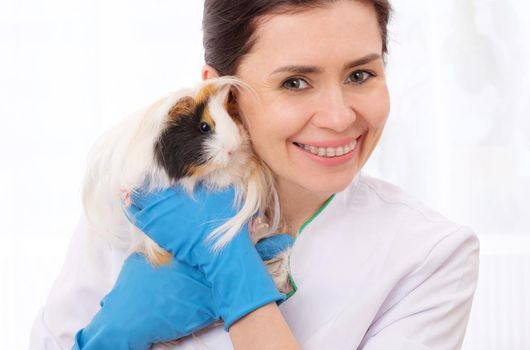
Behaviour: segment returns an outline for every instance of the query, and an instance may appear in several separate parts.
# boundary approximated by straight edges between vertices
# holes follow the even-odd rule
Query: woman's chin
[[[313,193],[328,197],[333,194],[338,193],[342,191],[347,188],[352,181],[356,174],[355,172],[350,174],[346,174],[339,176],[329,176],[322,178],[316,178],[310,182],[306,183],[304,187]]]

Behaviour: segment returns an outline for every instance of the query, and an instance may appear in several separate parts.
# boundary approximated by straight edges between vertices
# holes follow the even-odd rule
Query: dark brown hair
[[[249,52],[256,40],[254,33],[257,27],[258,19],[264,15],[301,12],[316,8],[321,8],[327,6],[337,0],[205,0],[203,16],[203,44],[205,52],[205,63],[215,68],[220,75],[235,75],[238,66],[243,56]],[[383,55],[387,54],[387,27],[391,11],[389,0],[356,0],[373,4],[379,23],[383,44]]]

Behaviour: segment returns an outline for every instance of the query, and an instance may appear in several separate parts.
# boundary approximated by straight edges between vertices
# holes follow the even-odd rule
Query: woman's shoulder
[[[418,245],[424,242],[428,247],[450,236],[457,237],[461,240],[477,240],[475,234],[471,228],[453,221],[408,193],[399,187],[389,182],[361,173],[356,177],[350,186],[341,193],[337,195],[339,200],[348,214],[346,216],[357,223],[362,222],[366,223],[365,227],[369,227],[380,232],[388,239],[389,235],[395,236],[404,244],[413,244]]]
[[[431,208],[393,184],[361,173],[346,190],[337,195],[336,212],[342,214],[333,214],[334,218],[328,219],[328,225],[336,224],[334,231],[340,232],[341,242],[373,264],[378,265],[387,277],[399,279],[415,271],[427,274],[450,263],[454,273],[475,275],[478,269],[479,239],[470,227],[455,222]]]
[[[434,223],[439,223],[456,224],[446,217],[437,211],[431,208],[399,187],[389,182],[363,173],[359,173],[349,186],[342,192],[337,195],[348,210],[371,212],[384,214],[388,218],[399,218],[403,219],[403,216],[411,218],[416,217],[419,221],[423,220]]]
[[[402,215],[406,213],[419,215],[426,220],[435,222],[448,221],[446,217],[426,205],[422,202],[399,187],[389,182],[363,173],[359,173],[347,189],[343,192],[345,203],[350,207],[364,207],[367,209],[381,209],[398,213]]]
[[[428,327],[442,319],[445,327],[467,322],[473,294],[477,284],[479,265],[479,240],[471,228],[453,221],[423,203],[397,186],[386,181],[361,174],[339,197],[344,202],[342,215],[346,218],[341,226],[340,240],[343,260],[348,259],[340,275],[352,274],[350,291],[359,285],[356,281],[363,277],[362,284],[370,286],[364,298],[355,296],[366,304],[370,302],[376,315],[366,321],[368,331],[364,336],[363,346],[372,342],[382,341],[390,334],[397,334],[404,339],[418,340],[420,336],[434,343],[441,333]],[[458,343],[459,334],[453,340],[445,338],[445,342]],[[358,315],[354,301],[351,315]],[[344,319],[344,324],[351,320]],[[362,265],[362,269],[355,268]]]

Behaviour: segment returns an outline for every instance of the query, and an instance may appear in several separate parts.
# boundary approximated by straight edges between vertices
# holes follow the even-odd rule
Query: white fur
[[[217,251],[230,241],[246,222],[258,212],[268,211],[271,216],[270,233],[276,232],[279,222],[279,208],[278,199],[270,171],[253,156],[245,130],[234,122],[223,106],[230,87],[247,88],[238,80],[230,76],[204,82],[193,90],[183,89],[169,95],[132,115],[103,135],[93,148],[90,154],[83,189],[83,203],[92,231],[100,234],[124,249],[144,251],[148,257],[155,257],[154,252],[161,249],[156,244],[127,220],[122,207],[121,196],[123,192],[130,193],[140,188],[145,188],[150,191],[162,189],[174,185],[165,172],[156,162],[154,147],[164,128],[168,112],[181,97],[188,96],[194,97],[201,88],[208,84],[214,84],[221,89],[210,100],[208,108],[215,122],[215,137],[208,145],[208,152],[211,157],[205,173],[200,177],[189,177],[181,179],[178,183],[191,194],[196,184],[201,182],[213,189],[221,189],[231,184],[235,185],[237,195],[234,205],[240,209],[236,216],[213,231],[209,238],[215,240],[212,250]],[[230,158],[227,152],[233,152]]]

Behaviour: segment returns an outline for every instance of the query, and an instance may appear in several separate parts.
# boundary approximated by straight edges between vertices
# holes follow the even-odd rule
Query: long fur
[[[252,217],[259,213],[267,216],[270,223],[269,236],[277,231],[280,221],[279,202],[271,172],[252,152],[248,145],[248,157],[235,162],[230,162],[226,168],[204,167],[208,170],[196,176],[188,176],[177,181],[170,178],[164,169],[156,162],[154,146],[167,124],[168,113],[183,96],[194,97],[208,87],[216,87],[208,105],[211,114],[227,113],[227,97],[231,89],[251,89],[234,77],[224,77],[207,81],[194,89],[182,89],[163,98],[135,113],[110,130],[101,137],[90,152],[83,188],[83,204],[91,230],[124,249],[143,252],[154,265],[168,262],[168,254],[127,220],[122,207],[122,197],[124,193],[131,193],[139,189],[154,191],[177,185],[183,186],[191,195],[196,184],[200,182],[212,189],[221,189],[233,184],[237,194],[234,204],[239,210],[237,215],[213,231],[209,237],[214,252],[222,249]],[[243,138],[248,137],[242,125],[238,125]]]

